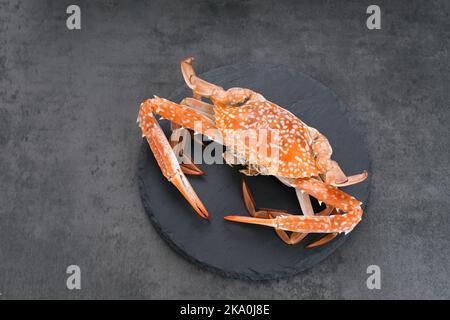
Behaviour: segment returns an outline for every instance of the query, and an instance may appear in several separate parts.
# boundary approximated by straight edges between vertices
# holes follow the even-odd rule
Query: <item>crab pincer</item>
[[[163,174],[181,193],[191,205],[198,214],[205,219],[209,216],[208,212],[188,181],[181,168],[170,144],[156,119],[153,114],[153,111],[167,106],[167,104],[161,103],[154,99],[149,99],[142,104],[141,107],[138,120],[144,137],[146,138],[151,149]]]

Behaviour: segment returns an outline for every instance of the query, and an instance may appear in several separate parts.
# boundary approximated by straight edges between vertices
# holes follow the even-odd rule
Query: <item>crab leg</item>
[[[172,133],[170,139],[170,143],[176,155],[181,161],[180,165],[183,173],[190,175],[203,175],[206,173],[196,165],[195,165],[189,156],[184,153],[184,149],[188,140],[192,135],[192,139],[199,144],[204,145],[204,143],[201,138],[194,134],[192,130],[190,131],[171,121],[171,127]],[[205,102],[192,98],[184,98],[179,104],[185,106],[210,119],[213,123],[214,119],[214,106]]]
[[[215,129],[214,124],[207,118],[187,107],[156,97],[153,99],[149,99],[142,103],[141,106],[138,119],[143,135],[147,140],[161,170],[164,176],[172,183],[173,183],[200,216],[204,218],[208,218],[208,212],[198,197],[183,173],[181,168],[169,142],[153,114],[156,113],[178,125],[192,129],[201,130],[206,133],[209,128],[213,133]]]
[[[303,215],[310,216],[314,216],[315,214],[311,203],[310,196],[300,189],[294,187],[296,194],[297,198],[299,202]],[[286,243],[292,245],[298,244],[300,242],[308,235],[308,233],[294,232],[289,236],[286,231],[276,228],[274,228],[275,231],[280,238]],[[293,187],[288,180],[280,177],[278,179],[284,184],[290,187]],[[330,209],[332,210],[329,211],[325,210],[317,214],[327,215],[332,212],[333,208]],[[274,218],[273,216],[268,218]]]
[[[198,113],[204,116],[209,119],[213,123],[215,122],[214,115],[214,105],[210,104],[194,98],[190,98],[188,97],[183,99],[179,104],[184,105],[194,110]],[[197,135],[191,130],[190,132],[193,140],[202,145],[205,145],[204,141],[201,140],[203,139],[199,139]]]
[[[172,122],[171,127],[172,132],[170,138],[170,144],[173,150],[179,161],[182,170],[184,174],[193,175],[203,175],[206,173],[198,167],[198,166],[194,164],[192,160],[185,152],[185,147],[187,143],[187,139],[191,137],[190,132],[186,129]]]
[[[320,201],[322,201],[342,211],[347,212],[343,215],[321,216],[301,216],[297,215],[283,216],[279,216],[272,219],[262,219],[249,217],[235,216],[226,216],[225,219],[231,221],[257,224],[294,232],[315,233],[329,233],[350,232],[360,220],[363,212],[360,206],[361,202],[333,186],[312,178],[297,179],[292,185],[303,190]]]
[[[324,245],[325,244],[329,242],[338,236],[338,233],[330,233],[322,237],[316,241],[307,245],[306,248],[310,249],[313,248]]]
[[[295,189],[296,193],[301,209],[303,214],[308,216],[312,216],[314,215],[314,211],[312,207],[311,201],[309,195],[303,192],[303,190],[296,188]]]
[[[256,205],[256,204],[252,195],[245,180],[246,179],[242,179],[242,191],[244,200],[244,204],[246,205],[247,210],[251,216],[255,216],[256,210],[257,212]]]
[[[180,103],[181,105],[185,105],[196,110],[199,113],[209,118],[213,121],[214,119],[214,105],[210,104],[194,98],[190,98],[188,97],[183,99]]]
[[[296,193],[302,209],[303,215],[315,215],[311,205],[310,196],[301,189],[295,188]],[[315,241],[305,247],[309,249],[324,245],[334,239],[339,233],[332,233],[326,235]],[[334,210],[334,208],[330,206],[325,206],[327,207],[316,215],[323,216],[327,216],[331,214]],[[291,239],[297,235],[298,240],[291,244],[296,244],[308,235],[307,233],[294,233],[291,235]],[[303,236],[299,238],[298,234]],[[285,231],[280,230],[281,233]],[[308,210],[310,210],[308,214]]]
[[[268,219],[271,219],[277,216],[282,215],[290,215],[285,211],[270,209],[256,209],[256,205],[252,195],[244,178],[242,181],[242,187],[244,202],[246,206],[247,210],[252,217]],[[285,231],[280,229],[274,228],[276,233],[282,241],[288,244],[295,244],[301,241],[304,237],[302,233],[293,233],[290,237]]]
[[[303,190],[296,188],[291,183],[289,180],[282,177],[278,177],[279,180],[284,184],[289,187],[294,187],[295,189],[296,195],[300,205],[303,215],[313,216],[314,212],[309,195],[304,192]]]
[[[243,192],[244,202],[246,206],[247,210],[252,217],[267,219],[272,219],[279,216],[283,216],[290,215],[287,211],[272,209],[263,208],[259,209],[256,209],[256,205],[252,195],[244,178],[243,180],[242,185]],[[274,230],[280,239],[287,244],[292,245],[297,244],[305,238],[309,234],[305,233],[292,232],[289,236],[285,230],[274,228]],[[332,207],[330,211],[323,210],[320,214],[328,215],[333,210]],[[309,196],[307,195],[308,199],[309,201]],[[309,205],[311,206],[310,200]]]

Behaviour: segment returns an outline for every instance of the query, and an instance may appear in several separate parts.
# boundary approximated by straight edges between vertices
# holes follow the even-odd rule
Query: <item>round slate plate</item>
[[[145,209],[156,229],[172,248],[189,260],[202,267],[229,277],[256,280],[277,279],[290,276],[315,265],[328,256],[342,244],[349,235],[341,235],[326,245],[313,249],[304,249],[305,245],[316,239],[321,235],[310,235],[298,245],[290,246],[283,243],[270,228],[259,226],[228,222],[222,218],[226,215],[248,215],[244,205],[241,190],[241,183],[243,176],[237,169],[224,164],[200,165],[207,175],[199,177],[188,177],[192,185],[210,213],[209,222],[200,218],[176,189],[163,176],[145,140],[142,144],[138,171],[141,195]],[[261,93],[268,99],[289,110],[295,114],[307,124],[316,128],[328,137],[334,151],[333,159],[337,160],[347,174],[355,174],[369,169],[370,163],[363,132],[352,120],[344,105],[331,90],[306,75],[283,66],[263,65],[232,65],[213,70],[201,75],[204,79],[227,88],[234,87],[245,87]],[[275,177],[258,176],[245,177],[254,196],[257,206],[288,210],[291,214],[301,212],[294,190],[283,185]],[[369,179],[361,184],[343,189],[365,203],[369,194]],[[177,102],[192,93],[186,88],[181,88],[170,100]],[[168,133],[168,121],[162,121],[162,128]],[[316,211],[321,209],[314,198],[313,205]]]

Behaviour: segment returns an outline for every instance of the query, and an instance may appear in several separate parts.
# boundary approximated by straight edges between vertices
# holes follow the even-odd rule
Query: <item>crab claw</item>
[[[198,214],[203,218],[207,219],[209,215],[208,212],[199,198],[193,189],[186,177],[182,173],[176,175],[170,180],[191,205]]]
[[[169,142],[153,114],[153,109],[159,105],[154,100],[150,99],[142,103],[139,113],[139,124],[142,130],[143,136],[146,138],[149,145],[163,174],[182,194],[200,216],[204,218],[208,218],[208,213],[204,206],[193,189],[183,172],[179,164],[175,154]]]

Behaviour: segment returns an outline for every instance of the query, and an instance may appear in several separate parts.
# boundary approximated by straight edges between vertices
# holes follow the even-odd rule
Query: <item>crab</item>
[[[189,130],[200,134],[227,147],[224,158],[228,164],[245,166],[244,174],[251,175],[261,174],[275,176],[284,184],[295,189],[303,215],[291,214],[285,211],[273,209],[257,209],[250,191],[244,179],[242,184],[244,201],[250,216],[224,216],[225,220],[259,225],[273,228],[278,236],[287,244],[297,244],[309,233],[326,234],[322,238],[310,244],[309,249],[329,242],[340,233],[348,233],[360,222],[363,213],[361,202],[338,188],[359,183],[368,177],[367,171],[355,175],[347,176],[340,167],[337,162],[331,159],[332,149],[326,137],[314,128],[307,125],[289,111],[266,99],[261,94],[246,88],[231,88],[226,90],[219,86],[208,82],[198,77],[193,68],[193,58],[188,58],[181,61],[181,71],[187,86],[193,91],[193,97],[186,97],[179,104],[156,96],[141,103],[137,121],[142,131],[142,137],[146,139],[164,176],[176,187],[200,216],[207,219],[209,215],[205,207],[193,189],[185,175],[200,175],[204,172],[190,161],[180,163],[174,150],[175,144],[167,139],[155,117],[155,113],[171,122],[173,134],[181,130]],[[313,212],[310,196],[325,204],[325,209],[317,213]],[[202,98],[209,99],[208,103]]]

